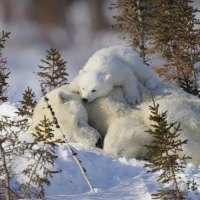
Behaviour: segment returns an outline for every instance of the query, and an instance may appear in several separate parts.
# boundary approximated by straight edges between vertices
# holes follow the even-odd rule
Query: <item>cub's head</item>
[[[81,96],[84,102],[91,102],[97,98],[100,97],[105,96],[112,90],[113,86],[111,78],[111,76],[106,74],[102,72],[98,72],[92,71],[94,72],[88,71],[81,71],[79,75],[80,76],[79,83],[80,90],[81,94]]]

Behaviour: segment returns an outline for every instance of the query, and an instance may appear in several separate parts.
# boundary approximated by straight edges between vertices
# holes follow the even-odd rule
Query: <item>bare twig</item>
[[[94,188],[91,182],[87,176],[86,171],[86,170],[82,165],[80,160],[78,159],[77,154],[70,146],[68,141],[58,122],[57,118],[55,116],[55,112],[54,112],[52,107],[49,102],[49,100],[46,96],[45,91],[41,85],[43,96],[44,94],[44,99],[47,105],[47,107],[50,111],[52,116],[57,129],[59,129],[60,132],[64,140],[64,142],[65,142],[70,153],[77,164],[85,180],[89,187],[92,192],[95,192]]]

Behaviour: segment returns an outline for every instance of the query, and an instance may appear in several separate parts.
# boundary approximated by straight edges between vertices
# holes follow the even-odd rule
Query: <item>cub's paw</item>
[[[159,87],[160,83],[159,79],[153,78],[155,77],[151,77],[147,80],[146,81],[144,85],[147,89],[152,90],[153,90]]]
[[[133,96],[125,96],[125,98],[128,104],[132,105],[139,104],[140,103],[142,99],[141,100],[141,95],[139,94],[135,96],[131,95]]]

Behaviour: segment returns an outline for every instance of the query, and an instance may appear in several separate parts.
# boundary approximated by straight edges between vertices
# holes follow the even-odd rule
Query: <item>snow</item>
[[[1,116],[6,116],[13,117],[17,116],[17,110],[14,105],[12,105],[8,102],[4,102],[6,103],[2,103],[0,106],[0,112]]]
[[[114,158],[106,154],[102,150],[95,148],[90,148],[86,146],[78,144],[70,144],[76,150],[86,169],[87,173],[95,188],[96,193],[91,193],[88,187],[83,179],[72,158],[69,154],[64,144],[57,149],[57,154],[59,157],[56,161],[54,168],[57,170],[62,170],[62,172],[53,176],[50,187],[46,188],[46,199],[61,200],[73,199],[74,200],[102,200],[106,199],[127,200],[151,200],[151,193],[162,187],[156,182],[157,174],[147,174],[146,170],[143,166],[145,162],[134,159],[118,158]],[[47,49],[51,47],[52,43],[56,46],[60,44],[64,44],[69,47],[66,49],[61,48],[61,52],[65,60],[67,60],[68,73],[70,74],[69,80],[70,82],[84,64],[89,56],[97,50],[101,48],[115,44],[123,44],[125,43],[117,38],[120,34],[110,31],[100,32],[92,35],[87,32],[90,22],[85,15],[88,12],[85,6],[83,12],[79,12],[81,7],[81,0],[79,5],[74,5],[74,13],[78,14],[74,22],[76,25],[75,33],[71,33],[75,37],[71,37],[61,30],[57,30],[56,34],[52,32],[52,37],[59,34],[59,38],[55,38],[47,42],[42,37],[42,33],[32,24],[27,23],[23,20],[21,24],[16,21],[9,26],[4,24],[0,21],[1,30],[11,31],[11,37],[7,43],[4,56],[7,57],[8,65],[11,71],[11,76],[9,92],[8,96],[10,101],[15,102],[21,98],[22,93],[29,85],[39,97],[39,85],[38,81],[33,73],[37,71],[37,67],[40,63],[40,59],[44,58]],[[180,174],[186,180],[194,179],[200,186],[200,167],[189,163],[185,171],[187,176]],[[0,115],[10,116],[13,121],[18,119],[16,112],[17,110],[15,105],[10,103],[4,103],[0,105]],[[26,164],[26,157],[24,155],[16,161],[16,171],[21,171]],[[30,134],[24,132],[19,135],[20,141],[30,141],[34,140]],[[161,59],[153,58],[152,61],[154,66],[160,66],[165,62]],[[195,195],[195,192],[190,192],[189,196],[194,200],[200,199],[200,195]],[[195,6],[199,7],[199,1],[195,0]],[[15,12],[22,12],[20,11],[15,9]],[[71,13],[71,18],[75,17]],[[21,179],[26,177],[17,177]],[[200,193],[200,189],[196,192]],[[113,0],[108,0],[107,3]]]
[[[60,199],[63,193],[68,194],[63,197],[65,199],[119,199],[130,199],[133,194],[137,195],[137,199],[144,197],[139,188],[144,188],[144,192],[145,196],[150,196],[149,190],[146,186],[146,182],[148,185],[151,181],[151,175],[146,175],[145,170],[143,167],[144,162],[140,162],[133,159],[129,161],[125,158],[121,159],[116,159],[111,157],[107,155],[101,150],[93,148],[88,148],[81,145],[73,145],[80,159],[87,170],[87,173],[97,192],[96,193],[92,193],[88,191],[88,187],[85,182],[80,175],[79,170],[75,167],[74,163],[70,160],[68,155],[61,156],[56,163],[61,167],[63,166],[61,174],[55,175],[53,184],[51,186],[57,190],[55,191],[47,188],[46,192],[48,199]],[[135,182],[141,181],[139,185]],[[62,152],[65,148],[60,149]]]
[[[95,189],[95,193],[90,192],[89,188],[85,181],[82,177],[80,172],[74,161],[68,151],[66,145],[62,145],[57,148],[57,153],[58,157],[52,170],[61,170],[61,172],[53,175],[50,186],[45,188],[46,200],[72,200],[70,199],[78,200],[122,200],[151,200],[151,194],[162,188],[156,181],[158,174],[147,173],[147,169],[143,167],[146,161],[140,161],[135,159],[117,158],[112,157],[103,152],[103,150],[81,144],[70,144],[73,149],[77,152],[78,157],[87,171],[87,174]],[[200,166],[196,166],[190,163],[186,167],[185,173],[179,174],[185,181],[190,180],[195,180],[199,186],[200,184]],[[16,114],[16,107],[8,103],[3,103],[0,107],[0,111],[1,115],[6,115],[11,117],[11,119],[17,119]],[[19,158],[13,160],[13,164],[16,166],[15,170],[19,173],[27,164],[26,155],[23,155]],[[200,199],[200,195],[196,195],[195,192],[189,192],[189,197],[195,200]],[[21,133],[20,137],[24,139],[30,140],[31,136],[25,133]],[[19,175],[17,179],[23,181],[26,177]],[[182,184],[182,189],[186,188],[185,184]],[[200,193],[200,188],[196,191]]]

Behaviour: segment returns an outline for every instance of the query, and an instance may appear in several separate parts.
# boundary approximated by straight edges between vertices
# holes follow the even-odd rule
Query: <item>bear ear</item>
[[[83,69],[79,71],[79,75],[80,75],[84,73],[85,73],[85,69],[84,71]]]
[[[105,76],[105,80],[110,80],[111,79],[111,75],[106,74],[108,75]]]
[[[64,92],[60,92],[58,95],[59,101],[62,103],[64,103],[70,100],[71,100],[71,96],[68,94]]]

